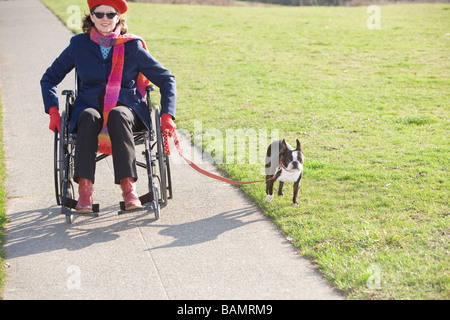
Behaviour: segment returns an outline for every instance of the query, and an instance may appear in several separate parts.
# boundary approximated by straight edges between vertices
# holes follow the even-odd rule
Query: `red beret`
[[[96,6],[102,5],[106,5],[114,7],[120,14],[122,14],[126,12],[128,8],[127,2],[124,0],[87,0],[90,11]]]

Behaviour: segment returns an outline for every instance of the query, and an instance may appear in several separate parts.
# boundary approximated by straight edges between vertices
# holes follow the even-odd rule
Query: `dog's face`
[[[281,156],[281,160],[283,165],[286,170],[290,172],[294,172],[299,171],[303,169],[303,154],[302,152],[300,143],[298,139],[296,139],[296,149],[294,149],[286,144],[285,140],[284,139],[282,143]]]

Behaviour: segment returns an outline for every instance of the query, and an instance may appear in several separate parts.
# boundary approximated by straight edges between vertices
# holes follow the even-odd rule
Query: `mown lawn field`
[[[200,137],[211,132],[222,134],[224,142],[228,131],[240,129],[259,134],[258,148],[263,153],[270,141],[261,138],[261,132],[276,132],[294,146],[296,137],[300,139],[305,157],[304,177],[298,207],[291,206],[292,186],[287,184],[284,197],[277,197],[269,204],[265,203],[265,184],[255,184],[242,187],[243,191],[256,202],[293,242],[301,253],[313,260],[326,277],[350,299],[450,299],[449,159],[450,73],[450,5],[417,5],[379,6],[380,29],[368,29],[367,20],[372,18],[366,7],[236,7],[164,5],[130,3],[128,15],[129,32],[143,36],[151,53],[176,76],[178,89],[177,126],[191,133],[194,140],[202,142],[204,149],[218,152],[217,141]],[[252,163],[246,153],[242,161],[235,159],[233,150],[225,150],[226,157],[218,166],[236,180],[261,180],[263,163]],[[65,22],[72,21],[75,11],[67,10],[72,4],[87,12],[86,0],[41,0]]]

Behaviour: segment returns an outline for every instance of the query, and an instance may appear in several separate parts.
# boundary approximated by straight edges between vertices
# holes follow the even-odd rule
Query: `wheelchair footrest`
[[[73,199],[65,197],[62,200],[62,206],[67,208],[74,209],[75,209],[76,205],[77,205],[77,201]],[[99,204],[93,204],[92,206],[94,214],[99,212]],[[73,215],[73,212],[72,213]]]
[[[121,208],[121,209],[122,210],[118,211],[118,215],[122,215],[127,214],[141,212],[146,212],[146,209],[144,208],[139,208],[135,209],[127,210]]]
[[[62,207],[61,214],[68,216],[76,216],[91,217],[95,218],[99,217],[99,216],[98,212],[86,213],[77,213],[76,211],[72,211],[68,208],[66,207]]]
[[[150,192],[146,194],[139,197],[139,199],[142,205],[146,204],[153,201],[151,193]],[[126,202],[122,201],[120,203],[120,208],[119,215],[125,213],[135,211],[133,210],[126,210],[125,207],[125,203]],[[136,209],[138,211],[143,209]]]
[[[153,201],[153,197],[151,192],[148,193],[139,197],[140,200],[142,204],[145,204]]]

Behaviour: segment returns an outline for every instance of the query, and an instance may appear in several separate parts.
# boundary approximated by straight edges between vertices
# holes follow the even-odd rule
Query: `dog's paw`
[[[267,195],[266,198],[266,202],[268,203],[272,201],[273,197],[273,195]]]

